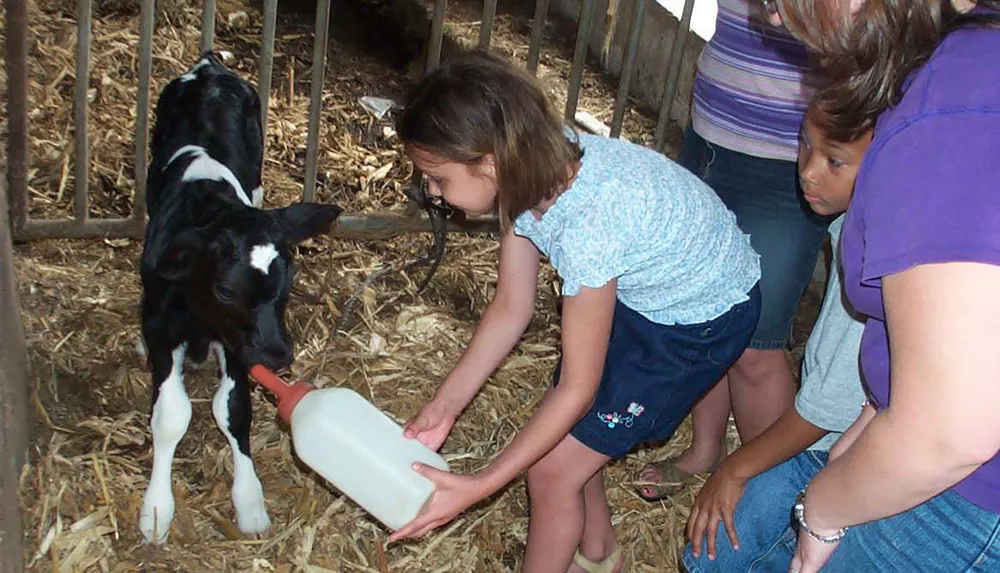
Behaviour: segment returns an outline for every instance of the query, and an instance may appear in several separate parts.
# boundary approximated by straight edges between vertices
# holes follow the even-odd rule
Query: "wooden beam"
[[[73,220],[29,220],[14,237],[15,242],[21,242],[45,239],[83,239],[124,238],[141,239],[144,235],[145,217],[138,219],[134,218],[122,219],[91,219],[83,223]]]
[[[130,219],[90,219],[84,225],[72,219],[52,220],[30,220],[14,237],[15,242],[23,242],[47,239],[82,239],[127,238],[140,240],[144,238],[144,220]],[[411,216],[396,211],[341,215],[332,233],[339,238],[364,239],[386,239],[409,233],[422,232],[434,232],[430,220],[426,213],[420,212]],[[494,217],[465,217],[460,214],[448,219],[448,231],[462,233],[499,233],[499,221]]]

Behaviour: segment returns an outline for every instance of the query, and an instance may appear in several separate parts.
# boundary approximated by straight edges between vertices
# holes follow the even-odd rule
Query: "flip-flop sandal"
[[[600,562],[594,562],[586,558],[578,549],[574,557],[574,563],[583,569],[588,573],[614,573],[614,568],[617,564],[621,556],[621,546],[617,546],[606,559]],[[623,565],[622,570],[618,573],[627,573]]]
[[[680,469],[675,465],[680,456],[672,456],[661,461],[649,464],[643,469],[652,468],[659,472],[661,479],[657,482],[636,482],[635,490],[638,496],[647,502],[657,502],[677,493],[692,482],[693,478],[701,472],[691,473]],[[718,460],[706,473],[713,473],[722,460]],[[650,490],[654,493],[650,495],[645,494],[643,490]]]

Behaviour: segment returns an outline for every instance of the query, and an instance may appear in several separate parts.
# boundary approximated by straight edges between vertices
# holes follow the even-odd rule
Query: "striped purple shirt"
[[[706,45],[699,58],[693,96],[692,126],[699,135],[711,143],[739,152],[759,157],[794,161],[797,156],[799,130],[810,95],[802,80],[809,62],[805,47],[786,32],[750,16],[749,0],[718,0],[719,9],[715,34]]]

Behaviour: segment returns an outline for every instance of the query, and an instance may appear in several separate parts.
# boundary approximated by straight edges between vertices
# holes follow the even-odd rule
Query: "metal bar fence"
[[[331,0],[319,0],[317,4],[316,25],[311,83],[311,95],[308,130],[305,182],[303,201],[310,202],[314,201],[318,166],[318,143],[327,47],[331,6]]]
[[[212,49],[214,45],[215,27],[216,0],[203,0],[202,27],[201,33],[200,50],[203,53]]]
[[[685,0],[681,19],[674,37],[673,46],[668,64],[666,84],[662,98],[654,137],[656,141],[656,150],[662,153],[665,147],[666,135],[666,129],[677,88],[680,69],[688,37],[693,10],[695,0]]]
[[[150,104],[150,91],[152,60],[152,43],[155,15],[155,0],[142,0],[140,11],[140,44],[139,77],[136,123],[136,145],[135,194],[132,218],[144,223],[146,211],[146,179],[148,171],[148,159],[147,152],[149,137],[148,121]]]
[[[581,87],[585,62],[587,54],[594,9],[594,0],[581,0],[576,43],[570,77],[570,82],[564,114],[565,121],[570,122],[574,118],[578,105],[579,94]]]
[[[12,235],[16,235],[27,225],[27,183],[29,142],[27,124],[27,92],[28,84],[27,61],[27,11],[26,0],[5,0],[7,14],[5,62],[8,88],[7,110],[8,122],[7,147],[7,170],[6,175],[9,198],[10,224],[12,228]]]
[[[263,24],[258,91],[261,102],[261,120],[262,128],[266,134],[273,71],[274,51],[278,0],[265,0],[263,10]]]
[[[28,218],[27,161],[27,42],[25,28],[27,18],[23,0],[6,0],[8,20],[6,59],[9,91],[7,110],[9,119],[7,176],[10,204],[10,224],[16,241],[52,238],[142,237],[145,223],[147,159],[155,0],[141,0],[138,94],[136,107],[135,192],[132,212],[128,218],[102,219],[89,217],[88,176],[90,157],[87,116],[93,0],[79,0],[77,6],[78,45],[74,108],[75,136],[75,160],[74,215],[72,219],[40,220]],[[322,101],[331,14],[331,0],[319,0],[317,4],[305,171],[302,200],[314,202],[316,195]],[[410,210],[405,217],[384,213],[341,216],[334,234],[347,237],[382,237],[433,230],[426,216]],[[649,0],[620,3],[616,10],[633,9],[611,124],[611,137],[620,136]],[[657,149],[662,152],[695,1],[686,0],[668,65],[666,82],[660,107],[655,135]],[[594,15],[594,0],[580,0],[577,31],[564,116],[570,122],[576,115]],[[262,121],[266,132],[273,71],[278,0],[264,0],[259,79]],[[427,47],[425,73],[439,66],[448,0],[435,0]],[[537,75],[550,0],[537,0],[525,68]],[[203,0],[200,48],[204,51],[214,48],[215,41],[216,0]],[[478,47],[488,50],[492,37],[498,0],[484,0]],[[495,218],[470,218],[449,226],[451,231],[478,232],[497,230]]]
[[[625,55],[620,74],[619,88],[617,93],[610,135],[613,139],[620,137],[629,91],[630,84],[642,30],[642,26],[646,12],[647,0],[636,0],[633,17],[630,23],[629,37]]]
[[[78,0],[77,9],[77,50],[74,115],[75,123],[75,180],[74,203],[76,221],[81,224],[87,220],[89,207],[88,194],[88,177],[90,153],[88,137],[88,104],[90,53],[92,30],[92,0]]]
[[[427,53],[427,60],[424,74],[429,73],[439,65],[443,40],[444,24],[447,6],[447,0],[436,0],[433,14],[431,31],[429,41]]]
[[[537,67],[539,62],[549,4],[549,0],[536,0],[536,9],[532,24],[532,29],[526,66],[527,70],[533,74],[537,74]]]
[[[483,14],[480,29],[479,49],[488,50],[490,46],[491,39],[494,23],[497,5],[497,0],[484,0]]]

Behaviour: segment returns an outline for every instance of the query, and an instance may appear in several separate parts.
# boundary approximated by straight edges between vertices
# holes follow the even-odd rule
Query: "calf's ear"
[[[330,204],[307,203],[303,202],[283,208],[273,210],[272,212],[282,230],[284,242],[289,245],[296,244],[308,238],[328,232],[342,211],[339,206]]]

